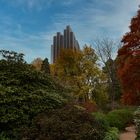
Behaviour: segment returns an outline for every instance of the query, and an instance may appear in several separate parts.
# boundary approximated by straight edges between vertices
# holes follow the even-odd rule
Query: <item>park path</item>
[[[135,132],[136,130],[135,131],[135,126],[132,126],[128,127],[125,129],[126,131],[120,134],[120,140],[135,140],[136,136]]]

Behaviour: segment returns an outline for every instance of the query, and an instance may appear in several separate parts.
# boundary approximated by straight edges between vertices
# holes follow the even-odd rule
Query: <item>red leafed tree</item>
[[[119,50],[117,60],[118,58],[118,75],[121,83],[123,95],[122,96],[122,103],[130,105],[140,105],[140,9],[139,9],[136,16],[132,18],[130,28],[130,32],[126,33],[123,37],[122,41],[123,45]]]

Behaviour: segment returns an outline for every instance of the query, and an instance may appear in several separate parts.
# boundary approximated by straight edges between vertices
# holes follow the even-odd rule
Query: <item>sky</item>
[[[66,25],[70,25],[72,29],[75,34],[76,38],[79,42],[81,48],[86,44],[90,44],[92,45],[97,38],[102,38],[107,37],[116,40],[120,40],[125,33],[129,31],[129,27],[130,23],[132,17],[135,16],[138,9],[138,5],[140,5],[140,0],[0,0],[0,49],[11,50],[25,54],[25,59],[28,63],[32,62],[34,58],[41,57],[43,60],[46,56],[50,62],[51,55],[51,45],[53,40],[53,36],[58,32],[63,32]]]

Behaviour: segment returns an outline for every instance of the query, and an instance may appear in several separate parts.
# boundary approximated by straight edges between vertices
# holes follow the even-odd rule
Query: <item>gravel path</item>
[[[131,127],[127,127],[125,132],[121,133],[120,136],[120,140],[135,140],[136,136],[135,131],[135,127],[133,126],[129,126]]]

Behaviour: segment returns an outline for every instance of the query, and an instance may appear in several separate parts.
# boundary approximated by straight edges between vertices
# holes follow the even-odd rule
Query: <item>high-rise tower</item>
[[[63,36],[60,32],[56,32],[58,33],[53,37],[53,45],[51,45],[51,62],[54,63],[55,63],[60,54],[61,50],[61,49],[65,48],[63,49],[68,49],[79,50],[80,48],[79,44],[75,37],[74,33],[73,33],[71,28],[68,24],[68,27],[67,25],[65,30],[64,28],[64,34]]]

